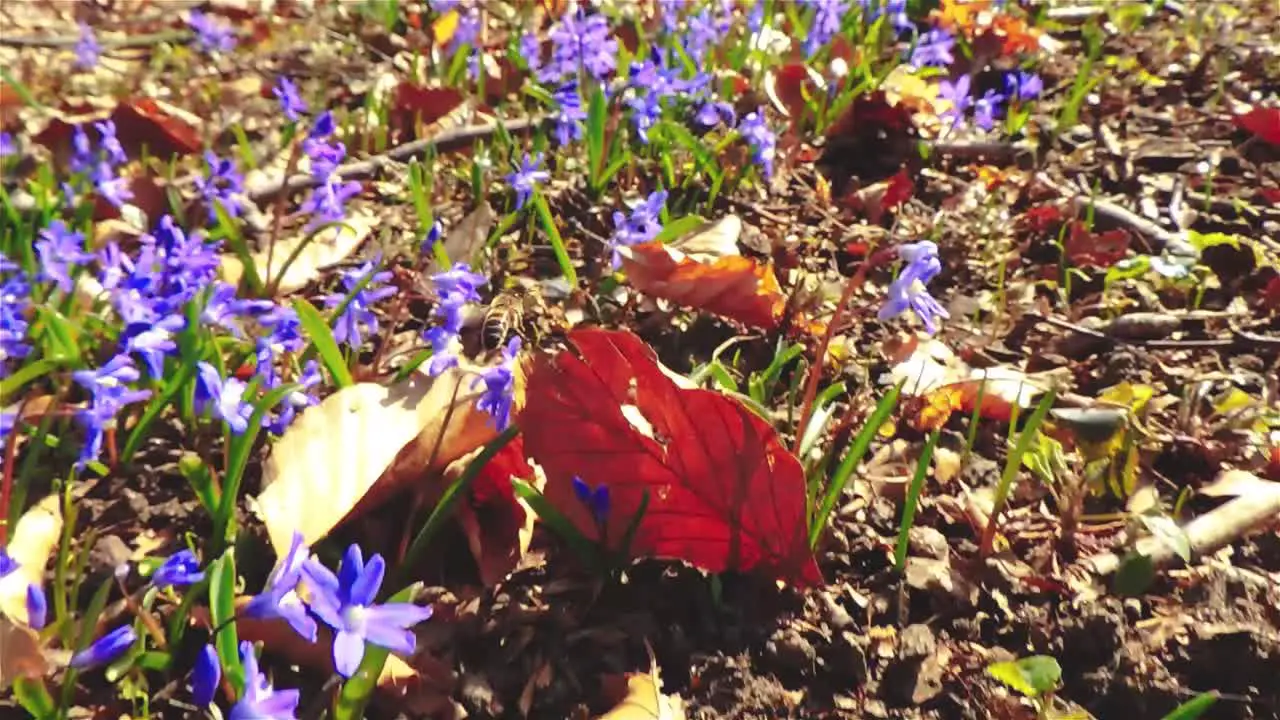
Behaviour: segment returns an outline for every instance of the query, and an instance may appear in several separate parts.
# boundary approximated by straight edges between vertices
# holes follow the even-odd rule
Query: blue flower
[[[148,390],[130,390],[127,385],[138,380],[140,376],[128,355],[118,355],[96,370],[84,370],[72,372],[73,380],[90,392],[92,396],[88,407],[78,412],[77,417],[86,430],[86,437],[77,466],[82,467],[99,456],[105,431],[114,427],[115,419],[121,409],[128,405],[151,397]]]
[[[230,217],[239,217],[242,211],[240,196],[243,191],[243,177],[237,170],[232,159],[220,159],[212,151],[206,151],[205,158],[209,172],[208,177],[196,176],[194,184],[206,203],[210,222],[217,222],[216,208],[219,204]]]
[[[244,395],[247,389],[247,383],[234,377],[223,380],[217,369],[207,362],[201,360],[197,365],[198,370],[196,388],[194,399],[197,411],[202,413],[212,406],[216,416],[224,420],[235,434],[244,433],[248,427],[248,421],[253,412],[253,407],[244,401]]]
[[[941,262],[938,256],[936,243],[928,241],[917,242],[898,246],[899,257],[907,264],[889,287],[884,305],[880,308],[878,315],[881,320],[891,319],[909,310],[918,316],[929,335],[937,331],[936,318],[949,318],[949,313],[927,292],[926,284],[941,271]]]
[[[521,57],[524,59],[529,70],[536,73],[541,67],[541,45],[536,32],[527,32],[519,39],[519,48]]]
[[[432,252],[436,244],[441,238],[443,234],[443,227],[437,219],[428,231],[420,246],[419,253],[425,255]]]
[[[610,509],[610,498],[609,487],[602,483],[593,490],[589,485],[578,476],[573,476],[572,481],[573,490],[578,501],[587,508],[598,527],[603,528],[607,520]]]
[[[302,373],[295,381],[300,387],[286,395],[281,402],[282,407],[275,419],[271,421],[268,427],[273,434],[280,435],[291,424],[298,411],[319,403],[316,397],[306,391],[317,386],[322,382],[322,378],[317,360],[309,360]],[[262,362],[260,358],[258,369],[262,370]]]
[[[610,240],[611,258],[612,268],[617,269],[621,263],[618,247],[635,245],[651,241],[661,232],[662,226],[660,215],[668,195],[667,191],[661,190],[650,194],[645,201],[636,206],[628,216],[619,211],[614,211],[612,218],[616,229]]]
[[[137,636],[132,625],[123,625],[94,641],[91,645],[72,656],[68,664],[72,668],[83,670],[110,663],[120,657],[136,643]]]
[[[125,352],[137,352],[143,359],[152,378],[158,379],[163,377],[163,362],[166,356],[177,350],[177,345],[173,339],[173,334],[182,330],[186,324],[185,316],[174,314],[153,321],[149,324],[139,322],[129,323],[121,337],[121,341]]]
[[[771,178],[774,170],[773,162],[776,154],[776,135],[768,126],[764,117],[764,110],[762,108],[748,114],[739,122],[738,130],[751,146],[754,161],[759,164],[766,179]]]
[[[954,61],[953,49],[956,41],[947,31],[940,29],[934,29],[923,34],[914,48],[908,61],[913,67],[934,66],[945,67],[951,65]]]
[[[971,81],[969,75],[964,75],[954,82],[947,79],[942,80],[939,86],[938,97],[950,102],[951,106],[940,114],[941,118],[949,120],[952,126],[959,124],[972,103],[972,99],[970,95]]]
[[[28,586],[26,601],[26,607],[28,618],[27,625],[34,630],[40,630],[47,624],[47,599],[40,585],[33,583]]]
[[[715,101],[706,101],[701,107],[695,116],[695,120],[702,126],[710,128],[722,123],[731,126],[736,123],[736,115],[730,103]]]
[[[209,53],[221,51],[226,52],[234,48],[236,43],[234,30],[216,21],[211,17],[200,11],[191,11],[189,20],[189,24],[195,35],[196,43],[202,51]]]
[[[245,675],[244,691],[242,697],[229,711],[227,720],[294,720],[300,697],[299,690],[274,690],[266,676],[259,672],[257,659],[252,642],[242,641],[240,645],[240,653]]]
[[[80,35],[74,47],[74,53],[76,57],[75,65],[78,69],[87,70],[94,68],[98,64],[101,48],[91,27],[83,22],[79,22],[79,29]]]
[[[183,549],[170,556],[154,573],[152,577],[152,583],[158,588],[192,585],[202,580],[205,576],[200,570],[200,565],[199,561],[190,549]]]
[[[0,132],[0,157],[4,157],[18,153],[18,147],[13,135],[8,132]]]
[[[4,548],[0,548],[0,579],[17,570],[21,565],[7,553]]]
[[[551,58],[538,73],[538,79],[544,83],[561,82],[567,78],[576,79],[581,68],[598,80],[604,80],[615,68],[618,45],[611,32],[606,18],[600,14],[586,15],[580,11],[576,13],[567,13],[549,35],[553,49]]]
[[[805,38],[804,49],[806,56],[811,57],[820,49],[826,45],[840,32],[843,19],[849,12],[848,3],[844,0],[807,0],[804,4],[815,8],[814,16]]]
[[[15,272],[12,276],[0,282],[0,378],[8,372],[8,360],[25,358],[30,352],[32,348],[26,341],[29,324],[27,312],[31,306],[30,284],[23,273]],[[0,272],[17,271],[17,265],[9,262],[2,252],[0,252]]]
[[[555,117],[555,132],[558,143],[562,146],[567,145],[583,136],[584,128],[582,123],[587,117],[587,113],[582,107],[582,102],[578,89],[577,81],[573,81],[560,86],[553,94],[553,98],[557,104],[557,111]]]
[[[243,612],[246,617],[262,619],[283,618],[302,637],[313,643],[318,635],[316,621],[310,617],[299,594],[299,582],[303,580],[303,570],[311,551],[305,546],[303,535],[295,530],[290,549],[273,570],[262,593],[254,597],[245,607]]]
[[[333,648],[333,660],[338,673],[344,677],[352,677],[363,658],[366,642],[406,655],[413,653],[417,644],[410,628],[429,618],[432,612],[431,608],[408,603],[374,604],[385,573],[385,560],[375,553],[365,565],[360,547],[352,543],[343,559],[337,576],[313,559],[305,566],[308,577],[314,581],[311,609],[318,617],[336,631]]]
[[[550,172],[539,169],[545,158],[541,152],[532,158],[526,153],[520,167],[513,173],[507,176],[507,180],[515,191],[517,201],[516,210],[522,209],[529,199],[539,183],[544,182],[550,178]]]
[[[205,707],[212,703],[221,680],[222,673],[219,656],[213,645],[207,644],[202,649],[197,658],[192,675],[192,700],[198,707]]]
[[[974,105],[974,122],[980,128],[988,131],[993,129],[1000,106],[1005,97],[993,90],[987,90],[982,97],[977,100]]]
[[[374,304],[397,293],[394,287],[384,286],[392,277],[391,271],[376,271],[377,258],[343,274],[342,283],[343,292],[326,295],[322,300],[327,308],[336,308],[347,302],[344,311],[334,319],[333,339],[337,342],[358,349],[363,345],[364,333],[377,334],[379,327],[377,317],[371,308]],[[363,287],[352,295],[351,291],[362,283]]]
[[[1020,70],[1005,74],[1005,82],[1009,95],[1023,101],[1029,100],[1039,97],[1044,90],[1043,81],[1037,74]]]
[[[77,265],[91,261],[94,256],[85,250],[85,236],[81,233],[70,230],[61,219],[52,221],[39,235],[40,239],[35,244],[37,255],[40,263],[42,279],[53,281],[60,290],[69,293],[74,289],[75,283],[70,274]]]
[[[302,100],[297,87],[288,77],[281,75],[272,90],[274,96],[279,100],[282,113],[291,122],[297,122],[300,118],[302,113],[306,112],[308,108],[306,103]]]
[[[473,383],[473,388],[482,383],[486,388],[477,402],[476,407],[490,415],[496,428],[501,431],[509,425],[513,400],[514,382],[514,363],[522,344],[519,336],[513,336],[503,351],[501,362],[496,366],[483,370]]]

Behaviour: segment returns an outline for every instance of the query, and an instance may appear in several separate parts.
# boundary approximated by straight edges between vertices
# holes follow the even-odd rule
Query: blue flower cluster
[[[618,248],[652,241],[662,230],[661,214],[668,196],[667,190],[660,190],[652,193],[642,202],[635,206],[629,215],[619,211],[614,212],[612,218],[615,228],[614,235],[610,238],[611,260],[612,268],[617,269],[621,264],[621,257]]]
[[[327,111],[316,119],[307,138],[303,140],[303,150],[311,164],[311,171],[318,183],[301,205],[302,211],[313,215],[312,228],[339,221],[345,217],[345,205],[348,200],[358,194],[361,186],[357,181],[343,181],[336,171],[346,156],[345,144],[335,138],[336,124],[331,112]]]
[[[990,88],[976,100],[971,97],[971,78],[967,74],[954,81],[944,80],[940,84],[939,97],[950,102],[951,106],[940,116],[954,127],[962,123],[967,112],[972,107],[974,124],[981,129],[989,131],[994,128],[1002,103],[1011,98],[1021,101],[1037,98],[1043,91],[1043,82],[1036,74],[1022,71],[1013,71],[1004,76],[1006,92],[1002,93]]]
[[[371,336],[376,334],[379,328],[377,316],[371,308],[374,304],[396,293],[395,288],[385,285],[392,277],[392,272],[377,270],[381,258],[375,258],[360,266],[342,273],[341,292],[326,295],[323,299],[324,306],[332,309],[346,306],[334,319],[333,337],[335,341],[357,350],[364,344],[366,332]]]
[[[97,147],[92,145],[83,125],[77,125],[73,131],[70,170],[88,180],[98,195],[116,207],[121,207],[133,197],[124,178],[116,175],[116,167],[127,162],[127,156],[116,135],[116,128],[113,121],[105,120],[92,124],[99,137]]]

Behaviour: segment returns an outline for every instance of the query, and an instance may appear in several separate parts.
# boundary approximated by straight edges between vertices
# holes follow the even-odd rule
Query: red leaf
[[[399,134],[417,136],[425,128],[443,119],[461,107],[465,98],[458,90],[451,88],[426,87],[405,81],[399,84],[396,88],[392,105],[393,113],[392,124]]]
[[[589,512],[578,502],[571,486],[575,474],[591,486],[608,485],[612,502],[606,528],[607,542],[615,548],[648,491],[650,502],[630,548],[632,556],[679,558],[709,571],[754,570],[800,585],[816,585],[822,580],[806,540],[806,485],[801,463],[782,446],[772,426],[733,400],[710,390],[679,388],[657,363],[653,351],[636,336],[626,331],[574,330],[568,337],[575,350],[536,357],[527,388],[527,403],[521,417],[526,450],[547,472],[547,497],[589,537],[600,537]]]
[[[1271,108],[1255,107],[1247,113],[1234,116],[1233,120],[1236,126],[1252,133],[1268,143],[1280,146],[1280,108]]]
[[[1280,188],[1261,188],[1259,191],[1263,199],[1272,205],[1280,205]]]
[[[535,476],[525,457],[522,437],[517,436],[483,466],[472,485],[468,502],[460,504],[458,517],[478,566],[482,581],[489,586],[499,583],[517,566],[526,548],[520,533],[528,522],[527,510],[518,502],[511,484],[512,477],[530,481]]]
[[[202,143],[196,130],[191,124],[177,117],[153,99],[144,97],[121,102],[110,117],[116,122],[118,138],[126,148],[141,148],[145,146],[151,155],[166,159],[173,156],[191,154],[201,150]],[[137,156],[131,152],[131,157]]]
[[[1126,230],[1119,229],[1098,233],[1090,232],[1082,221],[1072,221],[1065,245],[1065,253],[1068,260],[1078,266],[1090,265],[1102,268],[1109,267],[1125,257],[1130,243],[1130,235]]]
[[[882,206],[888,209],[895,208],[912,197],[914,190],[914,184],[906,169],[902,169],[888,180],[888,186],[881,200]]]

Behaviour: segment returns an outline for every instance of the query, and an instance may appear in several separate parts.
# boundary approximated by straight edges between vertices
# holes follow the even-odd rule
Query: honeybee
[[[484,314],[481,326],[481,342],[483,349],[490,351],[503,347],[513,333],[535,342],[550,329],[548,321],[549,307],[539,287],[531,281],[517,279],[516,283],[495,296]]]

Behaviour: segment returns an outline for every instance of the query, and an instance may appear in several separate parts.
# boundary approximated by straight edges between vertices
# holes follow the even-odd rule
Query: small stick
[[[1255,529],[1280,519],[1280,490],[1271,492],[1242,495],[1195,519],[1182,526],[1190,545],[1193,556],[1203,556],[1213,553]],[[1156,568],[1165,565],[1177,557],[1171,545],[1158,538],[1146,537],[1136,542],[1136,551],[1151,559]],[[1084,564],[1098,576],[1109,575],[1117,570],[1121,563],[1121,555],[1112,552],[1090,558]]]
[[[342,180],[370,176],[381,170],[389,168],[394,162],[401,162],[421,154],[433,147],[443,147],[466,144],[492,135],[498,128],[497,122],[472,125],[445,131],[429,138],[424,138],[401,145],[362,161],[347,163],[336,168],[333,176]],[[271,198],[281,193],[290,193],[320,185],[319,179],[312,175],[290,175],[286,174],[279,179],[261,187],[250,190],[246,195],[256,201]],[[533,130],[547,120],[544,115],[505,122],[506,130],[513,133]]]
[[[187,30],[174,30],[155,33],[102,39],[97,43],[103,49],[146,47],[170,41],[183,41],[191,38],[194,34]],[[0,35],[0,46],[27,48],[68,48],[73,47],[80,42],[80,36],[26,36]]]

